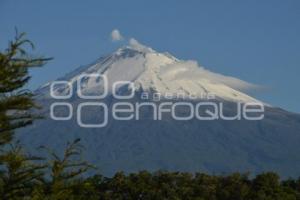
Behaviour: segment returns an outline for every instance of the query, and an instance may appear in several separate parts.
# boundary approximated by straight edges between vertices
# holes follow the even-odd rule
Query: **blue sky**
[[[71,1],[53,0],[49,1],[27,0],[0,0],[0,48],[4,49],[8,42],[14,35],[14,27],[28,33],[28,37],[36,44],[35,54],[55,57],[46,67],[32,71],[33,77],[29,87],[34,88],[48,81],[59,77],[81,65],[90,63],[100,56],[109,53],[120,46],[120,43],[112,43],[109,37],[110,32],[117,27],[125,37],[133,37],[145,44],[159,51],[167,51],[181,59],[193,59],[212,71],[236,77],[249,82],[261,85],[268,88],[253,95],[268,103],[296,112],[300,112],[300,9],[300,0],[279,0],[217,1],[213,0],[167,1],[95,1]]]

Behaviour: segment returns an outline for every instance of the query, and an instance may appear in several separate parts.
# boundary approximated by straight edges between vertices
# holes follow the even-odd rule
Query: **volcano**
[[[80,67],[72,72],[54,81],[47,83],[35,91],[37,103],[43,107],[41,113],[46,119],[35,121],[33,125],[19,130],[18,138],[25,144],[28,149],[35,153],[38,146],[44,145],[61,152],[68,141],[80,138],[85,149],[84,158],[97,166],[102,174],[109,176],[120,170],[128,173],[143,170],[155,171],[160,170],[216,173],[248,172],[255,174],[267,171],[274,171],[285,177],[297,177],[300,173],[300,115],[267,104],[248,95],[244,91],[248,89],[256,88],[257,86],[238,79],[211,72],[194,61],[186,61],[178,59],[168,53],[160,53],[131,39],[130,44],[117,50],[111,54],[97,59],[94,63]],[[183,101],[187,105],[196,105],[200,102],[207,102],[223,104],[223,114],[227,116],[235,116],[238,110],[237,104],[242,105],[255,103],[264,105],[264,117],[259,120],[236,119],[230,120],[217,118],[213,120],[200,120],[194,117],[187,120],[176,120],[167,113],[159,120],[155,119],[153,112],[154,106],[145,106],[139,113],[139,119],[125,120],[116,120],[110,112],[118,102],[137,104],[146,103],[159,107],[160,104],[168,102],[172,105]],[[99,103],[105,104],[108,111],[105,126],[98,127],[94,126],[85,127],[79,124],[94,124],[104,121],[103,108],[99,108]],[[178,115],[187,116],[191,111],[185,105],[176,111]],[[56,121],[50,114],[54,103],[59,105],[55,111]],[[205,116],[209,115],[209,106],[200,111]],[[125,99],[115,99],[113,94],[130,97]],[[81,98],[102,96],[106,93],[104,98]],[[82,103],[88,103],[85,108],[81,107]],[[125,118],[130,116],[125,113],[121,114]],[[115,82],[123,83],[116,87]]]

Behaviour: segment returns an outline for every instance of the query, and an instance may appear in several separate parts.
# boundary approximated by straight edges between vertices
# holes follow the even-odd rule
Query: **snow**
[[[233,77],[226,76],[212,72],[199,65],[196,61],[188,61],[180,60],[168,53],[160,53],[155,51],[151,48],[141,44],[136,39],[130,39],[129,45],[121,48],[107,57],[105,57],[92,65],[76,71],[70,75],[62,78],[62,80],[66,80],[75,85],[77,80],[80,75],[85,74],[98,73],[106,76],[108,80],[108,92],[112,93],[112,85],[117,81],[129,81],[134,83],[136,89],[142,88],[145,91],[154,91],[162,95],[169,94],[175,95],[179,93],[187,95],[192,95],[201,98],[208,95],[213,95],[220,99],[238,102],[261,102],[241,91],[248,88],[255,88],[256,86]],[[86,81],[82,91],[90,94],[99,92],[102,82],[96,82],[94,77],[88,77],[84,80]],[[65,92],[63,88],[57,88],[57,92]],[[45,87],[49,87],[48,83]]]

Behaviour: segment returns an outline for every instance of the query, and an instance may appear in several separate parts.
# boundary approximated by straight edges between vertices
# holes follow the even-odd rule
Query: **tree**
[[[30,56],[25,49],[26,45],[34,49],[33,43],[29,40],[25,39],[25,33],[19,34],[16,30],[16,35],[14,40],[10,42],[8,48],[4,51],[0,53],[0,145],[4,145],[12,141],[14,129],[30,125],[37,116],[29,111],[33,108],[37,108],[33,100],[33,94],[29,90],[25,90],[24,87],[30,79],[29,68],[42,66],[52,58],[34,57]]]
[[[267,172],[256,176],[256,177],[253,181],[253,185],[252,196],[251,194],[252,199],[263,200],[296,200],[296,196],[295,198],[296,193],[292,191],[285,190],[285,188],[281,186],[279,176],[275,173],[271,172]]]
[[[248,179],[248,174],[244,174],[234,173],[234,174],[224,177],[219,178],[219,183],[217,193],[218,199],[229,200],[240,200],[247,199],[247,198],[250,194],[250,182]]]
[[[15,129],[26,126],[32,123],[34,119],[38,117],[31,112],[32,109],[37,107],[34,102],[32,92],[23,88],[30,79],[29,70],[32,67],[36,67],[44,65],[49,59],[41,57],[33,57],[28,54],[25,49],[26,45],[34,49],[33,43],[26,39],[25,38],[25,33],[19,34],[16,30],[16,36],[14,40],[10,42],[8,48],[4,51],[0,53],[0,170],[0,191],[1,199],[18,199],[26,197],[26,195],[30,194],[33,185],[40,180],[43,175],[42,169],[44,168],[44,165],[31,162],[39,160],[41,159],[26,154],[23,150],[19,143],[13,144],[13,137]]]
[[[80,139],[76,139],[71,143],[67,144],[67,146],[62,157],[62,158],[52,150],[47,148],[43,146],[40,148],[46,149],[51,157],[47,165],[50,171],[51,171],[50,180],[45,191],[49,191],[50,199],[58,199],[62,200],[67,199],[65,200],[71,199],[71,196],[76,195],[77,189],[85,186],[83,181],[80,181],[80,179],[76,179],[81,175],[90,169],[94,167],[87,162],[77,158],[80,157],[83,147],[80,143]]]
[[[42,181],[44,174],[43,170],[46,166],[43,164],[34,163],[33,161],[38,161],[42,160],[41,158],[32,156],[26,154],[21,146],[17,143],[16,145],[12,145],[10,149],[5,154],[1,155],[2,167],[0,171],[0,195],[4,200],[9,199],[20,199],[29,195],[32,193],[34,184],[36,186],[43,183]]]

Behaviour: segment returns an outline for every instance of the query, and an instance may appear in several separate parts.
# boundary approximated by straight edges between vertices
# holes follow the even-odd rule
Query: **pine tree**
[[[29,90],[25,90],[24,87],[30,79],[29,68],[41,66],[50,60],[42,57],[33,57],[28,54],[25,49],[27,44],[30,48],[34,48],[33,44],[25,38],[25,33],[19,34],[16,30],[16,36],[14,40],[10,42],[8,48],[4,51],[0,53],[0,199],[6,200],[15,199],[23,199],[30,194],[34,185],[41,180],[43,174],[42,170],[45,166],[41,164],[37,164],[34,162],[41,159],[26,154],[20,144],[13,141],[14,131],[15,129],[26,126],[32,123],[38,116],[32,113],[32,109],[37,107],[34,102],[33,95]]]
[[[43,183],[43,178],[44,174],[43,170],[46,166],[43,164],[37,164],[36,161],[42,160],[42,158],[31,156],[26,154],[18,142],[16,145],[12,145],[11,147],[5,154],[1,155],[2,167],[0,171],[0,193],[1,199],[7,200],[16,199],[20,199],[25,197],[31,194],[34,187],[32,187]]]
[[[80,139],[75,139],[72,143],[68,143],[66,148],[61,158],[56,152],[43,146],[40,148],[46,149],[51,157],[47,165],[51,173],[50,177],[50,181],[46,190],[50,191],[50,199],[55,199],[66,200],[74,198],[80,194],[76,195],[76,188],[85,187],[84,182],[79,179],[81,175],[88,171],[90,169],[94,167],[85,161],[81,160],[81,154],[83,147],[80,143]]]
[[[25,46],[29,45],[33,50],[34,46],[30,40],[25,39],[25,33],[19,34],[16,30],[16,36],[14,40],[10,42],[8,48],[4,51],[0,53],[0,145],[4,145],[12,141],[14,129],[30,125],[37,116],[29,112],[33,108],[37,108],[33,100],[33,94],[29,90],[25,90],[24,87],[28,82],[30,80],[29,69],[33,67],[38,67],[43,65],[51,58],[35,57],[30,56],[26,51]]]

